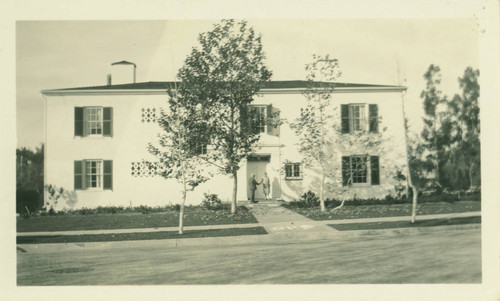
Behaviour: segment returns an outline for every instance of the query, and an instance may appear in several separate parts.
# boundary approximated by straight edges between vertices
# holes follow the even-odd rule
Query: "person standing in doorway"
[[[270,180],[267,174],[267,172],[264,172],[264,176],[262,180],[263,187],[263,191],[265,198],[265,200],[267,200],[269,199],[270,189]]]
[[[255,201],[255,192],[257,188],[257,185],[259,185],[262,183],[262,179],[260,183],[255,180],[255,174],[251,174],[251,176],[248,184],[249,186],[251,197],[251,202],[254,203],[258,203],[258,201]]]

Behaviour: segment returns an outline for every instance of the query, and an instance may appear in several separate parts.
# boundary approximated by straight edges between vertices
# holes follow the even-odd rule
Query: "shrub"
[[[291,202],[290,206],[302,208],[307,208],[318,207],[319,205],[319,197],[316,196],[314,192],[310,191],[308,191],[302,195],[298,201]]]
[[[16,192],[16,213],[19,213],[22,217],[27,217],[31,214],[38,211],[40,208],[39,193],[35,190],[31,190],[17,189]]]
[[[142,205],[141,205],[136,209],[139,209],[137,210],[143,214],[147,214],[150,213],[151,210],[150,207]]]
[[[219,210],[223,208],[223,205],[221,201],[216,194],[210,194],[204,193],[204,198],[201,205],[205,208],[209,210]]]

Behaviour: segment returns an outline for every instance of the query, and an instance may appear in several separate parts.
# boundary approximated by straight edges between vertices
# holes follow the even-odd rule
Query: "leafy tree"
[[[26,207],[33,211],[37,210],[43,203],[44,179],[44,171],[43,167],[44,163],[44,144],[34,150],[34,151],[25,147],[16,149],[16,188],[18,192],[18,196],[17,200],[18,206],[17,212],[24,211]],[[27,200],[35,198],[32,202]],[[33,193],[28,193],[30,191]]]
[[[264,63],[265,56],[262,48],[261,37],[244,21],[224,20],[214,26],[212,30],[201,34],[198,39],[199,47],[194,47],[177,74],[182,83],[178,90],[179,96],[179,106],[188,107],[199,104],[202,108],[204,131],[205,137],[209,137],[211,148],[210,154],[207,160],[217,166],[222,173],[231,175],[233,179],[233,190],[231,206],[231,213],[236,212],[237,184],[238,180],[237,175],[241,162],[253,152],[253,147],[260,137],[257,124],[250,120],[258,120],[256,113],[249,106],[252,102],[255,95],[271,77],[271,73]]]
[[[456,165],[461,164],[465,164],[468,168],[469,183],[471,187],[480,186],[480,130],[479,105],[480,87],[478,82],[479,78],[479,70],[475,70],[471,67],[467,67],[462,77],[458,79],[459,85],[462,90],[462,95],[455,95],[449,105],[450,116],[453,116],[451,144],[450,151],[450,161]]]
[[[199,111],[199,107],[194,106],[188,107],[178,105],[179,101],[175,90],[169,92],[170,96],[169,101],[169,111],[161,110],[158,122],[162,130],[159,136],[158,145],[149,144],[149,152],[159,159],[159,166],[152,166],[153,162],[143,162],[151,168],[158,168],[157,173],[167,179],[176,179],[182,186],[182,191],[183,199],[180,207],[179,222],[179,234],[183,234],[183,225],[184,209],[188,191],[191,191],[200,184],[208,180],[207,172],[204,168],[203,152],[201,149],[203,146],[203,137],[201,127],[203,123],[200,119],[201,115]]]
[[[352,149],[357,149],[360,159],[355,162],[357,172],[362,173],[367,171],[368,153],[360,154],[358,150],[374,150],[380,148],[382,139],[380,133],[357,131],[346,134],[342,133],[342,127],[339,108],[331,105],[332,97],[335,87],[334,83],[341,74],[337,59],[332,59],[327,55],[313,55],[313,62],[306,65],[308,87],[303,93],[307,101],[307,105],[301,109],[299,117],[290,124],[291,127],[299,137],[299,151],[304,157],[303,162],[304,166],[313,167],[319,167],[321,174],[319,190],[319,200],[321,212],[325,211],[325,190],[334,190],[339,194],[344,196],[342,203],[334,211],[342,207],[345,201],[353,181],[354,172],[347,173],[340,176],[337,171],[342,170],[342,153],[350,153]],[[378,132],[378,118],[372,126]],[[331,179],[343,179],[337,181]]]
[[[299,152],[304,155],[304,166],[310,166],[313,164],[319,164],[321,171],[321,177],[319,198],[321,211],[325,211],[324,195],[325,191],[325,182],[330,169],[328,165],[329,161],[333,158],[333,153],[328,150],[328,147],[332,145],[332,141],[328,137],[332,135],[332,128],[330,124],[333,118],[333,113],[330,106],[334,86],[330,84],[336,80],[341,74],[337,59],[330,59],[329,55],[313,55],[313,62],[305,66],[307,74],[306,78],[308,83],[306,91],[303,94],[307,100],[307,106],[301,109],[300,116],[290,126],[300,138],[299,148]],[[325,83],[318,86],[317,81]]]
[[[424,146],[428,151],[427,160],[433,163],[437,182],[440,183],[440,175],[441,171],[440,166],[445,146],[447,142],[442,140],[450,136],[445,133],[444,134],[440,131],[441,121],[441,105],[447,102],[446,97],[442,97],[442,92],[438,89],[441,79],[440,69],[438,66],[431,64],[424,75],[424,79],[426,80],[426,89],[422,91],[420,96],[423,100],[425,117],[423,117],[424,125],[421,135],[423,139]]]

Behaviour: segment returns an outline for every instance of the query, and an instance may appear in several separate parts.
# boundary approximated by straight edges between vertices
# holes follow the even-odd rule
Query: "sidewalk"
[[[284,234],[288,236],[301,236],[309,234],[313,236],[322,235],[339,234],[340,231],[326,225],[331,224],[366,223],[378,222],[401,221],[406,221],[410,220],[410,216],[402,216],[375,218],[332,220],[314,221],[281,206],[271,206],[267,204],[257,204],[247,206],[257,219],[259,223],[194,226],[184,226],[185,231],[194,230],[206,230],[219,229],[242,228],[264,227],[269,234]],[[178,231],[178,226],[172,227],[146,228],[124,229],[85,230],[73,231],[30,232],[21,232],[17,233],[17,237],[26,236],[46,236],[79,235],[111,234],[130,233],[142,233],[168,231]],[[465,217],[480,216],[481,212],[470,212],[428,215],[417,216],[417,220],[423,220]]]

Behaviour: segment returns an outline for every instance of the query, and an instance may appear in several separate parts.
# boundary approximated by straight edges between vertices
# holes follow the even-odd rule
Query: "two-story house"
[[[142,82],[136,83],[50,90],[42,91],[45,102],[45,184],[52,184],[76,192],[76,202],[58,204],[59,208],[73,208],[105,206],[133,206],[144,205],[153,206],[179,203],[181,199],[181,186],[174,180],[167,180],[154,174],[160,166],[142,164],[146,161],[156,161],[147,149],[148,143],[157,141],[160,128],[156,122],[160,108],[167,108],[167,90],[173,86],[173,82]],[[333,144],[333,148],[342,153],[337,157],[338,167],[330,173],[327,182],[342,183],[343,174],[354,174],[352,186],[349,191],[351,197],[368,198],[381,198],[394,193],[394,172],[397,167],[406,170],[403,117],[401,107],[401,94],[407,88],[398,86],[338,83],[331,83],[335,88],[331,105],[341,112],[339,122],[345,135],[355,131],[378,132],[383,136],[384,149],[365,149],[361,146],[351,148]],[[238,176],[238,200],[248,200],[248,178],[253,172],[259,181],[266,171],[271,179],[271,195],[274,200],[292,201],[309,190],[317,192],[320,178],[317,168],[304,166],[297,146],[298,138],[288,123],[298,117],[306,101],[302,93],[306,87],[306,81],[272,81],[259,91],[260,97],[256,97],[253,104],[263,117],[276,112],[284,122],[278,128],[262,124],[260,140],[253,155],[249,156],[240,169]],[[216,193],[224,201],[230,201],[232,190],[232,179],[227,175],[217,175],[188,194],[188,204],[200,203],[205,192]],[[326,197],[337,197],[337,191],[333,188],[326,191]],[[257,189],[256,199],[263,198],[262,189]],[[362,170],[355,170],[363,162],[369,167]]]

